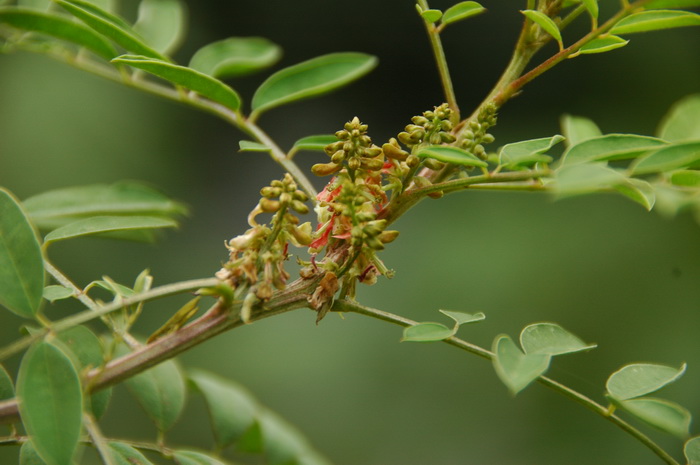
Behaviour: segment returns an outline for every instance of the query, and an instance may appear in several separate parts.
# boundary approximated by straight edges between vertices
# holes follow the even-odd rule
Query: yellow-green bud
[[[348,160],[348,166],[350,170],[355,170],[359,169],[361,164],[360,159],[353,157]]]
[[[326,176],[334,173],[338,171],[342,168],[342,165],[333,163],[320,163],[312,166],[311,170],[314,175],[321,176]]]
[[[309,207],[305,204],[302,202],[298,200],[293,200],[291,204],[291,208],[298,213],[303,214],[305,214],[309,212]]]
[[[266,213],[273,213],[279,210],[280,206],[280,202],[276,200],[272,200],[267,198],[263,198],[259,200],[259,205],[262,211]]]
[[[437,160],[429,158],[424,159],[424,165],[430,169],[436,171],[442,169],[445,165],[445,164]]]
[[[381,242],[385,244],[393,242],[398,236],[399,235],[399,231],[395,230],[386,230],[381,233],[378,237]]]

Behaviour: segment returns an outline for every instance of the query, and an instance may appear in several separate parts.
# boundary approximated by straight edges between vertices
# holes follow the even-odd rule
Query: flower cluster
[[[468,129],[463,134],[464,139],[461,145],[464,149],[482,159],[486,159],[487,155],[483,144],[491,144],[494,140],[494,136],[487,132],[489,128],[495,126],[497,122],[497,107],[493,104],[489,104],[484,107],[477,116],[476,121],[470,121]]]

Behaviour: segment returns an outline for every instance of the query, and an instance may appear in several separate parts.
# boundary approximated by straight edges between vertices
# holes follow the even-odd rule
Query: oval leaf
[[[548,354],[524,354],[516,345],[508,335],[500,335],[494,341],[493,348],[494,356],[493,361],[494,367],[498,376],[511,392],[514,396],[536,379],[547,371],[551,358]]]
[[[690,413],[683,407],[673,402],[663,399],[646,397],[644,398],[626,400],[619,403],[620,407],[646,423],[660,430],[681,438],[687,438],[689,434],[689,430],[691,419]]]
[[[480,14],[487,10],[480,4],[474,1],[463,1],[447,9],[442,16],[442,24],[446,25],[469,18],[470,17]]]
[[[233,37],[208,44],[197,51],[190,60],[189,67],[208,75],[222,79],[246,75],[253,73],[271,66],[279,60],[282,54],[282,50],[279,46],[264,38],[256,37]]]
[[[530,20],[539,26],[557,41],[561,49],[563,49],[562,37],[558,27],[552,19],[542,12],[535,10],[521,10],[522,13]]]
[[[681,168],[685,168],[699,161],[700,161],[700,141],[695,141],[691,142],[683,142],[667,146],[657,150],[639,159],[631,168],[632,173],[636,175],[675,170]]]
[[[577,337],[556,324],[552,323],[538,323],[529,325],[523,329],[520,335],[521,346],[526,354],[534,354],[559,355],[593,349],[598,346],[595,344],[587,344]]]
[[[128,65],[146,71],[172,83],[193,91],[208,99],[221,104],[235,111],[239,110],[241,103],[240,97],[233,89],[217,79],[189,68],[177,65],[164,61],[144,56],[132,55],[124,55],[112,60],[114,62]]]
[[[604,37],[600,37],[590,41],[584,45],[579,49],[578,53],[583,54],[591,54],[602,53],[623,47],[629,43],[629,41],[613,35],[609,35]]]
[[[82,422],[82,392],[78,374],[70,359],[55,346],[41,340],[31,347],[22,360],[18,376],[17,393],[21,418],[37,452],[48,465],[72,465],[74,456],[80,437]]]
[[[685,363],[678,369],[667,366],[655,364],[640,363],[627,365],[618,370],[609,377],[606,383],[606,389],[610,396],[618,400],[627,400],[642,396],[654,392],[675,381],[683,375],[686,369]]]
[[[142,453],[127,444],[114,441],[109,443],[109,446],[112,451],[112,456],[115,462],[115,465],[152,465],[152,462],[147,459]]]
[[[649,182],[639,179],[629,178],[626,182],[615,186],[614,187],[618,192],[635,202],[643,206],[648,212],[654,207],[656,199],[656,194],[654,189]]]
[[[43,298],[53,303],[54,301],[69,298],[73,296],[73,290],[60,285],[51,285],[45,287],[43,291]]]
[[[173,458],[178,465],[225,465],[225,463],[206,454],[200,452],[184,450],[178,450],[173,453]]]
[[[673,142],[695,140],[700,140],[700,94],[695,94],[686,97],[673,105],[669,111],[664,117],[661,122],[658,132],[660,138]]]
[[[603,163],[588,163],[586,164],[580,164],[566,165],[560,168],[555,171],[555,178],[554,191],[561,197],[577,195],[595,192],[612,188],[620,184],[627,182],[628,178],[619,172],[608,167]]]
[[[470,166],[487,167],[488,164],[474,155],[460,148],[448,146],[428,146],[419,149],[415,154],[417,156],[423,158],[432,158],[441,161],[457,165]]]
[[[643,8],[648,9],[672,9],[676,8],[681,9],[700,7],[700,0],[653,0],[643,5]]]
[[[268,410],[264,410],[260,412],[259,421],[267,460],[270,465],[280,465],[290,463],[294,463],[294,460],[305,452],[311,448],[304,436],[295,428],[283,419],[274,413]]]
[[[430,342],[441,341],[454,335],[456,331],[438,323],[426,322],[404,328],[403,333],[402,342]]]
[[[632,14],[624,18],[613,27],[610,32],[612,34],[629,34],[674,28],[700,25],[700,15],[691,12],[670,10],[650,10]]]
[[[668,145],[666,141],[656,138],[632,134],[610,134],[606,135],[587,139],[570,147],[562,156],[562,163],[569,164],[596,161],[603,161],[634,158],[664,146]]]
[[[254,424],[258,409],[257,403],[250,393],[241,386],[233,382],[203,371],[196,371],[188,376],[194,386],[204,397],[209,411],[216,443],[220,450],[232,444],[242,437]]]
[[[0,304],[17,315],[27,318],[32,318],[36,313],[41,302],[44,285],[44,273],[43,260],[40,247],[34,231],[18,202],[5,190],[0,187]]]
[[[595,122],[588,118],[566,114],[561,117],[560,123],[562,132],[565,138],[565,144],[570,147],[586,140],[602,136],[602,133]]]
[[[61,16],[45,14],[34,10],[15,8],[0,7],[0,23],[4,23],[23,30],[37,32],[74,43],[91,51],[97,55],[109,60],[118,55],[116,50],[109,42],[89,28]]]
[[[96,235],[120,231],[167,228],[176,227],[177,223],[173,220],[156,217],[140,216],[98,216],[80,220],[58,228],[46,235],[45,240],[45,246],[57,241],[92,235]]]
[[[670,180],[672,184],[676,186],[689,187],[700,187],[700,171],[694,170],[680,170],[675,172],[671,173]]]
[[[439,310],[440,312],[454,320],[457,326],[465,324],[477,322],[481,321],[485,319],[484,313],[480,312],[473,314],[462,312],[443,310]]]
[[[0,402],[4,400],[10,399],[14,397],[14,387],[12,379],[5,369],[1,364],[0,367]]]
[[[186,25],[186,5],[180,0],[141,0],[138,11],[138,18],[133,28],[153,49],[164,54],[171,54],[182,42]]]
[[[46,465],[46,463],[39,455],[36,451],[30,439],[29,441],[25,442],[20,449],[19,465]]]
[[[425,10],[420,13],[423,18],[427,21],[431,23],[435,23],[435,22],[439,21],[442,16],[442,11],[435,9],[427,9],[429,10]]]
[[[700,465],[700,437],[694,437],[686,442],[684,446],[684,453],[688,461],[688,465]]]
[[[502,147],[499,153],[499,164],[511,167],[528,166],[539,162],[543,162],[547,163],[552,161],[552,157],[542,155],[549,150],[555,145],[564,140],[564,136],[556,135],[548,138],[543,138],[524,141],[508,144]]]
[[[327,93],[343,86],[365,75],[377,65],[376,57],[361,53],[349,52],[325,55],[297,64],[279,71],[271,76],[258,88],[253,97],[251,118],[272,108],[295,101]]]

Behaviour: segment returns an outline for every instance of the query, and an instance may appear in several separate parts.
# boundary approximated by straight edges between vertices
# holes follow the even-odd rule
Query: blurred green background
[[[550,375],[601,401],[606,377],[623,364],[642,360],[690,367],[683,379],[662,393],[700,415],[700,226],[687,215],[669,221],[620,197],[603,195],[556,201],[544,195],[468,192],[423,202],[397,223],[402,235],[381,256],[397,277],[358,292],[361,303],[419,320],[442,320],[438,308],[487,313],[486,322],[460,330],[460,336],[487,347],[498,333],[516,334],[529,322],[554,321],[600,348],[556,360]],[[337,465],[655,464],[660,462],[632,438],[579,406],[537,385],[512,398],[485,361],[440,344],[399,344],[401,328],[353,315],[343,319],[331,314],[317,327],[312,312],[301,310],[223,334],[180,357],[182,365],[208,369],[244,384],[265,404],[296,425]],[[54,246],[50,257],[81,286],[104,275],[129,284],[141,270],[149,266],[158,284],[213,275],[227,255],[222,242],[246,229],[245,216],[257,201],[257,190],[282,172],[263,155],[236,152],[241,133],[211,116],[100,79],[39,56],[20,53],[0,57],[0,184],[22,198],[57,187],[133,179],[147,182],[190,205],[192,213],[179,230],[153,246],[85,239]],[[259,123],[285,148],[302,136],[333,132],[357,114],[367,124],[376,143],[398,133],[412,116],[444,101],[424,31],[410,0],[214,1],[190,1],[189,37],[176,57],[183,64],[203,44],[230,36],[264,36],[284,46],[280,67],[329,52],[355,50],[378,55],[381,65],[368,77],[333,95],[270,111]],[[667,108],[681,97],[700,90],[700,30],[689,28],[637,36],[622,50],[567,61],[526,88],[525,92],[505,107],[493,132],[499,144],[556,134],[561,113],[589,116],[606,132],[652,133]],[[490,13],[449,28],[443,35],[459,101],[465,113],[478,104],[507,62],[518,31],[524,4],[483,0]],[[112,408],[101,423],[107,434],[129,438],[156,437],[149,420],[123,390],[117,388]],[[171,442],[207,448],[212,444],[203,401],[193,396],[180,423],[169,436]],[[173,299],[148,305],[139,329],[146,335],[166,319],[184,299]],[[265,75],[255,75],[231,82],[248,101]],[[4,341],[18,337],[19,319],[1,314],[0,333]],[[680,441],[641,427],[679,456]],[[78,304],[59,304],[45,310],[50,317],[80,310]],[[569,43],[589,26],[584,17],[563,36]],[[306,167],[325,159],[320,153],[301,153],[297,160]],[[0,448],[0,463],[16,463],[16,448]],[[133,15],[135,2],[125,1],[125,15]],[[553,44],[534,60],[541,61],[556,49]],[[430,6],[444,9],[454,2],[434,1]]]

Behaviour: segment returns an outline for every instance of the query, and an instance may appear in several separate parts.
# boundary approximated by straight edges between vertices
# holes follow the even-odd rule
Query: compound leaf
[[[498,376],[511,392],[514,395],[526,387],[533,381],[546,372],[548,368],[551,359],[550,355],[544,354],[524,354],[512,340],[508,335],[500,335],[494,340],[493,347],[494,356],[493,361],[494,367]]]
[[[186,7],[182,0],[141,0],[138,11],[138,18],[133,28],[154,50],[164,54],[170,54],[181,44],[184,35],[187,14]]]
[[[267,39],[258,37],[232,37],[208,44],[198,50],[192,57],[189,63],[189,67],[216,78],[222,79],[246,75],[253,73],[271,66],[279,60],[282,54],[281,48]]]
[[[669,171],[687,167],[699,161],[700,161],[700,141],[693,141],[678,143],[661,148],[637,160],[635,164],[630,168],[634,175],[647,174],[651,173]]]
[[[673,402],[663,399],[646,397],[622,401],[618,403],[619,406],[636,417],[650,425],[660,430],[684,439],[688,437],[691,418],[690,413],[683,407]]]
[[[456,329],[451,329],[439,323],[427,322],[423,322],[412,326],[406,327],[403,332],[402,342],[431,342],[440,341],[455,335]]]
[[[474,1],[464,1],[454,5],[446,10],[442,16],[442,24],[446,25],[460,21],[485,12],[486,10],[482,5]]]
[[[619,400],[627,400],[650,394],[675,381],[683,375],[686,369],[686,364],[684,364],[678,369],[663,365],[644,363],[626,365],[611,375],[606,382],[606,390],[612,398]]]
[[[657,138],[632,134],[607,134],[607,135],[589,138],[578,143],[570,147],[562,156],[562,163],[569,164],[596,161],[603,161],[634,158],[669,144],[665,141]]]
[[[664,10],[649,10],[632,14],[624,18],[613,27],[610,32],[612,34],[627,34],[645,32],[674,28],[700,25],[700,15],[686,11]]]
[[[521,346],[526,354],[533,354],[558,355],[588,350],[595,348],[597,344],[587,344],[577,337],[555,323],[536,323],[527,326],[522,331],[520,335]]]
[[[535,10],[521,10],[522,13],[530,20],[539,26],[557,41],[561,49],[563,49],[563,43],[561,33],[556,23],[552,19],[542,12]]]
[[[690,140],[700,140],[700,94],[694,94],[684,98],[673,105],[669,111],[662,120],[657,132],[660,138],[668,141],[675,142]]]
[[[414,154],[421,158],[432,158],[444,162],[458,165],[469,166],[487,167],[488,164],[474,155],[462,149],[456,147],[435,145],[421,148]]]
[[[168,228],[176,227],[177,223],[172,220],[158,217],[142,216],[95,216],[70,223],[54,230],[45,236],[45,246],[58,241],[91,235],[95,235],[133,230],[138,230]]]

